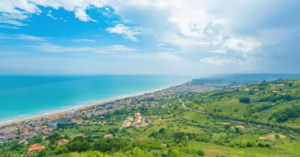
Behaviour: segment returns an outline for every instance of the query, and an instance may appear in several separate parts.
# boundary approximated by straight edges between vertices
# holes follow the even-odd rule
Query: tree
[[[54,145],[56,141],[54,137],[53,137],[51,138],[50,139],[50,144],[53,145]]]
[[[276,121],[280,123],[280,122],[284,122],[284,121],[288,120],[288,116],[286,114],[283,114],[279,115],[276,119]]]
[[[242,103],[250,103],[250,98],[248,97],[242,97],[238,100]]]
[[[280,137],[277,133],[275,136],[276,139],[279,139]]]
[[[10,149],[11,150],[13,151],[14,150],[18,151],[24,147],[25,146],[21,144],[17,144],[17,143],[13,145],[12,145]]]
[[[44,157],[48,155],[48,153],[47,149],[44,149],[38,153],[38,157]]]
[[[78,136],[80,137],[75,137],[72,141],[67,144],[67,148],[68,147],[70,151],[75,152],[75,151],[80,152],[87,151],[91,146],[89,142],[85,140],[82,136]]]
[[[224,128],[227,130],[230,129],[230,124],[226,124],[225,126],[224,124]]]
[[[159,130],[159,133],[163,133],[165,130],[166,129],[162,128]]]
[[[198,150],[197,149],[196,154],[200,156],[204,156],[205,154],[206,153],[202,150]]]
[[[293,86],[293,83],[290,83],[288,84],[290,88],[291,87]]]

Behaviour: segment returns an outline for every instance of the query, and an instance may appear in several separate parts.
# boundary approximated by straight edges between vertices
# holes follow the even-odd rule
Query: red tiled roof
[[[28,148],[28,152],[36,151],[37,150],[41,150],[45,148],[45,146],[40,146],[36,147]]]

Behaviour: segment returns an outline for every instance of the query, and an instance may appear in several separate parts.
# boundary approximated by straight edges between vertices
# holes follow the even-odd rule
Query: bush
[[[196,153],[196,154],[200,156],[204,156],[205,154],[205,152],[201,150],[197,150]]]
[[[166,129],[162,128],[159,130],[159,133],[163,133],[165,130]]]
[[[238,100],[242,103],[250,103],[250,98],[248,97],[242,97]]]

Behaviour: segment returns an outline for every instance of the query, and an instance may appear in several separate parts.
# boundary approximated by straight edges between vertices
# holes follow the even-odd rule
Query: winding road
[[[273,129],[273,130],[275,129],[283,131],[286,131],[283,129],[277,128],[273,127],[273,128],[269,126],[263,125],[259,125],[247,122],[238,121],[234,120],[226,120],[228,121],[242,124],[249,125],[253,125],[259,128],[268,129]],[[187,107],[184,103],[180,98],[178,95],[177,96],[182,104],[182,106],[190,110],[191,110],[202,113],[207,113],[206,111],[200,110],[195,109]]]

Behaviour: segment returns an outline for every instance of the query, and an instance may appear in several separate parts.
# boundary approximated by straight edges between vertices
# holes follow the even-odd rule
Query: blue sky
[[[267,0],[263,1],[253,0],[249,1],[231,0],[227,1],[179,0],[88,0],[0,0],[0,74],[128,74],[162,74],[197,75],[217,73],[299,73],[300,41],[299,1],[275,1]]]

